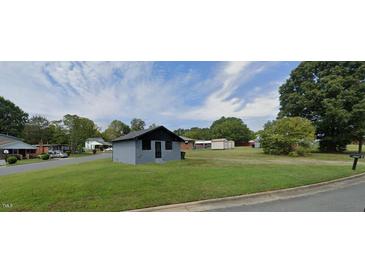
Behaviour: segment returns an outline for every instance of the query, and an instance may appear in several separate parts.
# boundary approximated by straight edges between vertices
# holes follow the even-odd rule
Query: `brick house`
[[[180,137],[185,141],[180,143],[180,147],[181,151],[184,151],[193,149],[195,144],[195,140],[187,137],[181,136]]]

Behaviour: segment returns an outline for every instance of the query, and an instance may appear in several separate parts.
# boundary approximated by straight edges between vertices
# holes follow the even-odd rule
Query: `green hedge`
[[[17,157],[13,156],[11,156],[7,158],[7,162],[10,164],[15,164],[17,161],[18,160]]]
[[[42,160],[49,160],[50,157],[49,154],[41,154],[40,157]]]

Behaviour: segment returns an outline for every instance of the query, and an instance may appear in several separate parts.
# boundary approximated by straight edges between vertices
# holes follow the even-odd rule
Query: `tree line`
[[[141,130],[145,128],[146,124],[142,119],[136,118],[132,119],[129,126],[119,120],[113,120],[105,130],[101,131],[94,121],[90,119],[76,115],[67,114],[60,120],[49,121],[46,117],[39,115],[30,116],[12,102],[0,96],[0,132],[6,134],[24,139],[25,142],[32,144],[38,144],[41,142],[44,144],[65,144],[69,145],[72,151],[80,151],[84,146],[86,139],[92,137],[101,137],[107,141],[110,141],[131,131]],[[154,123],[150,127],[156,126]]]
[[[240,118],[232,117],[223,117],[213,122],[209,128],[205,128],[193,127],[189,129],[178,129],[174,131],[177,135],[186,137],[198,140],[209,140],[219,138],[224,138],[238,142],[247,142],[250,140],[255,138],[255,133],[251,130],[248,127]]]

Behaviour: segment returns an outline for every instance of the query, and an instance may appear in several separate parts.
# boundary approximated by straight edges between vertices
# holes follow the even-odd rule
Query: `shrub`
[[[92,152],[94,154],[96,154],[96,149],[93,149]]]
[[[66,151],[66,153],[69,157],[71,155],[71,151],[67,150],[69,151]]]
[[[291,156],[301,156],[308,152],[314,140],[315,128],[309,120],[299,117],[288,117],[267,123],[262,131],[260,136],[261,140],[261,145],[265,153],[272,154],[283,154],[288,155],[292,152]]]
[[[307,145],[300,145],[302,146],[298,146],[295,150],[295,151],[298,155],[299,156],[304,156],[309,153],[311,152],[311,147],[310,145],[306,146]]]
[[[11,156],[7,158],[7,162],[10,164],[15,164],[17,161],[18,160],[17,157],[13,156]]]
[[[8,157],[13,156],[17,158],[17,160],[22,160],[22,158],[23,158],[21,154],[9,154]]]
[[[300,156],[297,151],[292,151],[290,152],[289,152],[288,156],[293,157],[299,157]]]
[[[41,154],[40,157],[42,160],[49,160],[50,157],[49,154]]]

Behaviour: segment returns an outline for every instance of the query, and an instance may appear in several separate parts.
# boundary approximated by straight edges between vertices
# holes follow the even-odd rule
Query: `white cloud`
[[[260,88],[256,89],[257,97],[250,99],[234,96],[237,89],[247,81],[251,79],[256,75],[264,70],[264,66],[257,66],[251,62],[228,62],[217,74],[215,78],[221,82],[221,87],[213,91],[206,99],[202,105],[191,109],[183,116],[188,119],[201,119],[211,121],[221,117],[222,116],[231,116],[240,117],[244,119],[247,118],[269,116],[276,115],[279,103],[278,99],[278,95],[276,91],[265,91]]]
[[[228,62],[219,64],[215,75],[209,77],[196,74],[192,71],[171,75],[167,78],[155,72],[153,62],[0,62],[0,95],[12,101],[32,115],[37,114],[44,115],[52,120],[61,118],[67,113],[80,115],[95,120],[99,126],[105,127],[112,119],[119,119],[129,122],[131,118],[137,117],[144,119],[147,123],[172,124],[176,127],[188,124],[192,126],[205,121],[209,122],[222,116],[234,116],[249,120],[276,115],[278,108],[278,96],[275,85],[266,85],[267,90],[261,86],[255,90],[255,95],[249,97],[236,93],[246,83],[264,70],[266,65],[252,62]]]
[[[64,62],[52,62],[48,63],[38,62],[10,62],[0,64],[0,94],[11,100],[31,114],[41,114],[53,119],[59,119],[68,113],[76,114],[90,118],[96,121],[101,125],[105,127],[107,123],[116,118],[120,119],[133,117],[150,118],[154,121],[158,119],[159,112],[174,107],[177,94],[173,93],[178,78],[168,81],[163,81],[151,78],[153,62],[86,62],[82,63]]]
[[[247,103],[237,114],[242,117],[247,117],[249,118],[258,117],[275,116],[277,113],[279,109],[279,102],[278,93],[275,89],[274,91],[267,93],[267,94],[256,97],[253,101]]]

